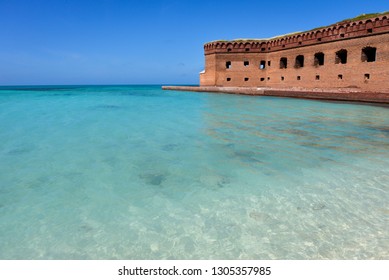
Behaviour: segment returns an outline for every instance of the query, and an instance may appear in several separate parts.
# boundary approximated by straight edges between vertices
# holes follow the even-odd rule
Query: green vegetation
[[[228,41],[229,40],[216,40],[208,43],[219,42],[244,42],[251,41],[249,42],[257,41],[259,42],[268,40],[272,40],[296,34],[309,32],[326,28],[335,25],[339,24],[343,24],[355,21],[363,20],[371,18],[374,18],[382,15],[389,14],[389,11],[387,11],[380,13],[376,13],[362,14],[357,16],[353,18],[345,19],[343,20],[327,26],[316,27],[316,28],[307,31],[299,32],[295,32],[287,34],[281,35],[266,39],[236,39]]]
[[[207,43],[212,43],[223,42],[227,43],[226,42],[230,43],[234,42],[234,43],[238,42],[239,43],[251,42],[258,41],[256,42],[261,42],[265,40],[268,40],[266,39],[254,39],[246,38],[248,39],[238,38],[240,39],[226,40],[215,40]]]
[[[355,17],[353,18],[343,20],[337,23],[349,22],[350,21],[355,21],[367,19],[383,15],[389,13],[389,11],[385,11],[387,12],[377,13],[363,14]]]
[[[317,27],[308,31],[306,32],[313,31],[329,27],[330,26],[338,24],[342,24],[355,21],[363,20],[376,17],[379,16],[384,15],[389,13],[389,11],[384,11],[386,12],[378,13],[362,14],[353,18],[345,19],[330,25],[326,26]]]

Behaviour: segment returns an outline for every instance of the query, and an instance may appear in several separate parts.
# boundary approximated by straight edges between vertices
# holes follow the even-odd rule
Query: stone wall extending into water
[[[259,87],[232,87],[196,86],[163,86],[162,88],[165,90],[192,91],[199,92],[209,92],[222,93],[237,94],[259,96],[267,96],[290,97],[294,98],[317,99],[325,100],[346,101],[360,102],[381,103],[389,104],[389,91],[385,92],[369,92],[356,89],[340,89],[323,88],[319,89],[293,88],[281,88]]]

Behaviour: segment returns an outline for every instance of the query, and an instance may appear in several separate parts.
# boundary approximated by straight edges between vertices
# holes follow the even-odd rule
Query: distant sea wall
[[[365,91],[355,88],[320,88],[315,89],[301,88],[283,88],[251,87],[227,87],[205,86],[163,86],[162,89],[169,90],[203,92],[225,93],[258,96],[272,96],[296,98],[313,99],[328,100],[341,101],[364,102],[389,104],[389,91],[379,92],[371,92]]]

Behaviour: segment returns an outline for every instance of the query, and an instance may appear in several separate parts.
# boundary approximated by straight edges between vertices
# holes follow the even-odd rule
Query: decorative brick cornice
[[[215,41],[207,43],[204,46],[205,55],[216,53],[265,53],[287,49],[312,45],[326,43],[335,41],[375,35],[376,34],[389,33],[389,12],[378,16],[361,20],[351,20],[345,21],[321,28],[317,28],[309,31],[290,34],[268,39],[244,39],[228,41]]]

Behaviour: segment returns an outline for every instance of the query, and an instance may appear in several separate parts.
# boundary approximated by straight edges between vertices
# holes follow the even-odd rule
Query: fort
[[[200,73],[200,87],[164,87],[164,89],[202,91],[220,92],[244,94],[281,96],[374,102],[389,103],[389,12],[379,14],[363,15],[353,19],[345,20],[329,26],[314,29],[309,31],[283,35],[268,39],[243,39],[228,41],[215,41],[204,44],[205,64],[205,70]]]

